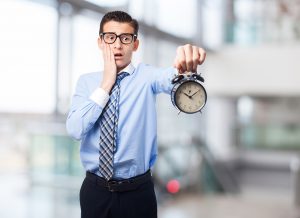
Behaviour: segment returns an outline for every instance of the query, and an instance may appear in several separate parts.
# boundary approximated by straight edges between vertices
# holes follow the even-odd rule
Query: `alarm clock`
[[[171,93],[171,100],[175,108],[179,110],[179,113],[182,112],[189,114],[197,113],[201,111],[205,105],[207,100],[207,94],[205,89],[202,83],[204,83],[204,78],[200,75],[196,73],[190,73],[177,75],[172,81],[173,87]]]

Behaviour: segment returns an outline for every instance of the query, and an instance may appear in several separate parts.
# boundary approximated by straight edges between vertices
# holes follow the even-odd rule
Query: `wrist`
[[[97,104],[103,108],[104,108],[107,103],[109,99],[109,95],[106,91],[101,88],[98,88],[95,90],[94,91],[89,98]]]
[[[101,88],[108,93],[110,93],[111,89],[112,89],[113,85],[112,83],[106,83],[108,82],[104,83],[101,83],[100,88]]]

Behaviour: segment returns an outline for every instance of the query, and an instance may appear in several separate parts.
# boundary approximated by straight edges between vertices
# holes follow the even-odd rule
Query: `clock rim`
[[[172,101],[173,105],[180,111],[187,114],[192,114],[196,113],[201,112],[201,111],[204,107],[206,105],[207,99],[207,93],[205,88],[204,87],[199,81],[195,80],[184,80],[174,85],[174,86],[171,93]],[[178,89],[182,84],[186,83],[190,83],[190,82],[192,83],[196,83],[201,86],[204,92],[205,96],[205,100],[203,104],[199,109],[194,112],[189,112],[182,110],[177,106],[176,98],[176,94],[178,90]]]

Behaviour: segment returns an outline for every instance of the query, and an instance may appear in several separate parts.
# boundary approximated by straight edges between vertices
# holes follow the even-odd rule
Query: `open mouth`
[[[113,57],[117,58],[121,58],[123,55],[121,53],[117,53],[113,55],[115,56]]]

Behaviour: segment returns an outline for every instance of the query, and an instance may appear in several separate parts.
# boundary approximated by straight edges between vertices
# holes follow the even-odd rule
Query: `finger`
[[[112,62],[113,58],[112,60],[112,52],[109,44],[106,44],[107,52],[107,60],[110,62]]]
[[[105,43],[103,43],[104,48],[103,52],[104,56],[104,60],[106,64],[108,61],[108,57],[107,59],[108,53],[107,44]]]
[[[200,56],[198,48],[199,47],[193,46],[193,67],[192,72],[196,72],[197,71],[197,67],[200,63]]]
[[[202,48],[197,49],[199,50],[200,60],[199,58],[200,64],[199,62],[200,65],[205,61],[206,57],[206,51]]]
[[[176,68],[177,68],[177,61],[175,57],[173,64],[173,67]]]
[[[184,74],[185,70],[181,67],[179,67],[178,70],[179,74]]]
[[[115,61],[112,49],[110,44],[108,44],[108,50],[109,54],[108,52],[108,57],[111,62]]]
[[[177,58],[175,59],[173,64],[174,68],[178,69],[179,68],[179,64]]]
[[[100,45],[102,49],[103,56],[104,58],[105,50],[105,42],[104,44],[103,39],[100,44]]]
[[[113,64],[115,64],[115,60],[113,52],[110,44],[106,44],[107,54],[107,60],[110,65]]]
[[[100,47],[103,51],[104,49],[104,43],[102,39],[98,39],[100,40]]]
[[[184,72],[184,71],[180,65],[178,60],[176,59],[174,62],[174,66],[177,70],[179,74],[185,73]]]
[[[179,66],[177,67],[178,69],[181,68],[184,73],[187,70],[185,53],[183,47],[179,47],[177,50],[177,59]]]
[[[177,59],[175,59],[173,63],[173,67],[177,69],[179,68],[179,65]]]
[[[193,50],[191,45],[188,44],[183,47],[185,55],[186,69],[189,72],[193,70]]]

